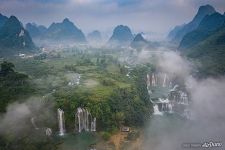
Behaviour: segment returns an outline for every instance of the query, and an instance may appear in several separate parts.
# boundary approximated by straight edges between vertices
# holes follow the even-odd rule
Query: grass
[[[119,73],[119,68],[117,66],[113,65],[109,65],[108,67],[107,65],[107,71],[111,73]]]
[[[111,54],[105,56],[104,58],[109,64],[105,68],[101,68],[101,67],[95,64],[97,57],[96,55],[87,54],[86,56],[90,58],[92,65],[78,65],[80,60],[82,62],[81,58],[84,54],[80,55],[80,54],[75,55],[69,54],[71,55],[63,54],[60,55],[64,57],[58,58],[48,58],[44,60],[36,60],[33,58],[24,59],[18,58],[10,60],[16,65],[16,71],[23,72],[27,74],[31,77],[32,81],[36,86],[40,94],[46,94],[50,92],[54,89],[66,89],[70,91],[74,91],[87,92],[91,94],[91,99],[96,101],[108,99],[106,98],[111,95],[114,89],[121,88],[126,88],[131,87],[133,83],[130,80],[125,74],[121,74],[119,66],[115,63],[110,62],[111,57],[116,58],[116,54],[111,55]],[[81,73],[81,84],[75,88],[69,88],[67,84],[68,80],[67,80],[66,76],[69,72],[65,69],[65,65],[71,65],[75,67],[76,71],[73,73]],[[108,85],[104,85],[104,81],[111,83],[113,83]]]
[[[111,95],[114,89],[121,88],[126,88],[131,86],[131,84],[129,83],[117,81],[107,77],[103,76],[99,74],[94,74],[97,76],[93,76],[93,73],[91,79],[89,75],[89,79],[85,80],[83,84],[80,87],[81,89],[86,90],[91,93],[92,96],[91,97],[92,100],[97,100],[97,101],[101,100],[105,100],[107,97]],[[107,79],[107,80],[111,79],[113,81],[113,85],[107,86],[102,85],[101,81]],[[88,86],[86,82],[85,84],[85,81],[91,81],[91,80],[95,82],[93,86]]]

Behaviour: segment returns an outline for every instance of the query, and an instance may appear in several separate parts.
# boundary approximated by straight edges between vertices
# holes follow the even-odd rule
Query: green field
[[[67,134],[68,135],[61,139],[59,144],[57,140],[46,140],[40,141],[36,144],[47,143],[53,147],[57,146],[62,147],[65,149],[73,149],[77,146],[84,149],[95,143],[98,138],[96,137],[101,137],[101,140],[106,139],[123,125],[135,127],[133,128],[144,126],[145,122],[148,121],[152,112],[152,108],[146,86],[146,80],[145,82],[146,73],[150,71],[151,67],[143,65],[132,65],[128,70],[126,62],[118,61],[121,56],[121,51],[115,51],[99,49],[100,50],[92,49],[94,50],[89,49],[81,51],[69,49],[42,54],[29,58],[25,58],[13,57],[3,60],[15,64],[14,70],[22,74],[27,75],[27,83],[30,87],[9,97],[9,90],[3,91],[6,96],[3,107],[6,109],[7,105],[14,102],[23,95],[21,102],[25,102],[30,96],[41,97],[43,102],[53,103],[52,111],[55,116],[53,116],[54,123],[49,122],[49,118],[44,118],[40,125],[50,125],[54,130],[58,130],[56,114],[58,108],[63,109],[65,113]],[[83,107],[89,110],[93,116],[97,118],[97,131],[96,136],[86,133],[74,135],[74,113],[78,107]],[[21,143],[25,142],[31,138],[27,137]],[[78,84],[77,83],[78,76],[80,76]],[[126,76],[129,71],[130,77]],[[14,83],[11,83],[14,89]],[[20,85],[23,87],[28,85]],[[80,144],[85,146],[83,148]]]

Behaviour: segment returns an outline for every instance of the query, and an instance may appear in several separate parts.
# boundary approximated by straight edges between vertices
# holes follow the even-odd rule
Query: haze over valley
[[[161,150],[224,149],[225,140],[225,92],[225,4],[223,0],[206,0],[186,1],[182,0],[162,1],[132,0],[128,1],[82,0],[30,0],[26,2],[21,0],[2,0],[0,4],[0,131],[0,150]]]

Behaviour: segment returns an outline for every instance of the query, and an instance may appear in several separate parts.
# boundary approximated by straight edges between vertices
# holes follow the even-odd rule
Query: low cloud
[[[29,132],[29,130],[36,130],[31,121],[32,117],[40,127],[41,128],[46,128],[46,126],[53,124],[55,120],[54,110],[53,108],[54,104],[50,101],[46,101],[41,98],[35,97],[33,97],[21,103],[17,102],[11,104],[7,107],[7,111],[0,118],[0,134],[3,135],[8,135],[17,137],[18,136],[22,136],[24,132]]]
[[[190,73],[191,70],[190,65],[187,60],[186,60],[179,55],[179,54],[174,51],[167,51],[162,53],[158,55],[157,56],[157,67],[161,70],[170,74],[176,74],[178,76],[187,77]]]
[[[191,76],[190,66],[188,61],[184,59],[174,52],[168,52],[161,56],[162,58],[157,65],[161,67],[160,68],[182,76],[186,82],[187,86],[187,90],[190,95],[190,120],[182,119],[178,117],[160,116],[153,116],[149,124],[146,129],[145,136],[144,149],[147,150],[151,148],[153,150],[180,150],[185,149],[184,144],[188,144],[192,143],[201,145],[205,142],[221,142],[223,147],[225,143],[225,133],[224,135],[225,127],[225,108],[224,110],[225,102],[225,78],[220,78],[216,79],[210,78],[200,80],[196,79]],[[187,149],[197,149],[195,148],[189,148]],[[210,149],[216,149],[215,147]]]

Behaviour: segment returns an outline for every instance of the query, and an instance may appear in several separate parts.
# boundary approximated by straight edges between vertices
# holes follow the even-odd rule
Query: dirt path
[[[121,143],[125,140],[123,139],[128,135],[125,133],[118,132],[118,133],[114,135],[110,138],[110,142],[112,142],[115,146],[115,150],[120,150]]]

